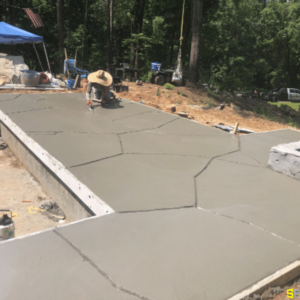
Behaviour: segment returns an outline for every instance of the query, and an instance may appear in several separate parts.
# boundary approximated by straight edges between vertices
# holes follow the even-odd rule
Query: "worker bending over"
[[[113,81],[112,77],[109,73],[102,70],[95,71],[97,72],[91,73],[88,77],[88,82],[86,94],[87,104],[90,108],[92,105],[91,96],[92,88],[94,88],[94,95],[97,100],[101,100],[101,104],[103,107],[111,96],[110,87]]]

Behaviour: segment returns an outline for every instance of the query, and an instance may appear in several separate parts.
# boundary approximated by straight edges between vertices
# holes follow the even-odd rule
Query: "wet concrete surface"
[[[34,300],[47,299],[55,299],[59,300],[72,299],[76,300],[89,299],[98,299],[105,300],[109,299],[132,300],[136,299],[136,297],[118,290],[93,266],[60,237],[53,231],[14,241],[0,246],[1,270],[0,276],[1,282],[1,299],[30,299]]]
[[[33,282],[43,282],[46,291],[50,285],[65,283],[75,282],[74,299],[78,299],[87,283],[91,288],[85,299],[109,299],[190,299],[226,299],[299,258],[300,239],[297,230],[299,226],[299,182],[267,168],[270,148],[279,144],[300,141],[300,132],[289,130],[241,136],[237,136],[125,100],[112,103],[105,109],[96,104],[93,113],[87,110],[83,94],[62,94],[24,95],[19,96],[2,94],[0,98],[0,108],[24,131],[64,165],[99,197],[115,210],[115,214],[78,223],[59,229],[57,233],[42,233],[37,236],[0,245],[0,264],[5,261],[5,269],[12,267],[11,282],[6,281],[5,299],[18,299],[17,292],[29,293],[24,274],[32,273]],[[36,263],[37,255],[30,242],[43,252],[41,264]],[[54,290],[46,299],[66,299],[63,291],[61,297]],[[43,241],[49,236],[51,241],[61,241],[45,249]],[[45,271],[40,279],[36,274],[38,266]],[[83,277],[75,271],[80,268],[84,260]],[[16,253],[23,258],[23,262],[15,263]],[[68,264],[75,260],[68,278]],[[58,271],[64,258],[62,274]],[[100,273],[99,286],[94,287]],[[20,254],[20,247],[27,249]],[[103,277],[110,287],[102,282]]]
[[[190,206],[195,205],[194,179],[193,179],[199,170],[204,168],[208,162],[207,158],[166,155],[148,155],[135,154],[131,155],[122,155],[69,169],[77,178],[103,199],[109,205],[116,211],[131,211],[150,210]]]
[[[82,133],[71,133],[49,132],[46,134],[36,132],[28,134],[53,156],[63,164],[67,168],[87,163],[87,162],[99,160],[122,153],[120,141],[117,135],[113,134]]]
[[[60,228],[56,230],[82,253],[87,256],[114,281],[120,283],[128,289],[137,293],[149,299],[169,300],[173,299],[190,300],[206,299],[210,300],[226,299],[240,291],[240,287],[252,284],[299,257],[299,249],[294,245],[279,239],[244,223],[228,218],[221,217],[195,208],[187,209],[110,215],[102,218],[88,221],[69,227]],[[91,235],[99,238],[91,240]]]

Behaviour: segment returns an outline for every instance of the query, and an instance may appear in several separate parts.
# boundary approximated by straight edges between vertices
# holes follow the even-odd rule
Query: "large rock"
[[[29,69],[27,65],[25,64],[24,59],[22,56],[13,56],[1,53],[0,54],[0,77],[1,79],[5,79],[5,83],[20,83],[19,77],[20,77],[21,70],[27,70]]]
[[[294,178],[300,180],[300,141],[295,143],[285,144],[281,144],[277,146],[271,148],[268,165],[269,167],[277,172],[281,173]]]

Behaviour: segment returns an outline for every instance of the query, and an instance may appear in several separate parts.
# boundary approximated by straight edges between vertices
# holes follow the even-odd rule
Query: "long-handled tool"
[[[175,82],[181,85],[183,80],[183,71],[181,57],[181,51],[183,36],[183,32],[184,14],[185,0],[183,0],[182,20],[181,24],[181,28],[180,45],[178,54],[177,65],[177,66],[172,76],[172,82]]]

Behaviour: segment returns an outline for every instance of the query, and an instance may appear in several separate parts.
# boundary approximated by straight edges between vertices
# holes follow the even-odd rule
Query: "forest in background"
[[[163,70],[175,66],[179,48],[183,0],[44,0],[1,0],[0,5],[1,20],[44,37],[50,61],[55,63],[56,72],[62,72],[65,47],[69,58],[74,58],[77,49],[78,68],[92,71],[99,69],[109,70],[112,66],[117,66],[124,61],[141,70],[143,80],[147,80],[152,62],[161,62]],[[267,5],[258,0],[186,0],[184,6],[184,16],[182,50],[182,60],[185,77],[193,84],[207,83],[217,86],[220,90],[233,91],[239,88],[243,91],[254,89],[267,90],[276,87],[291,87],[300,88],[300,0],[280,1],[272,0]],[[0,52],[24,56],[25,61],[32,69],[40,70],[32,44],[11,46],[0,45]],[[35,11],[39,13],[45,26],[35,29],[22,8],[38,7]],[[36,45],[43,63],[46,68],[42,45]]]

